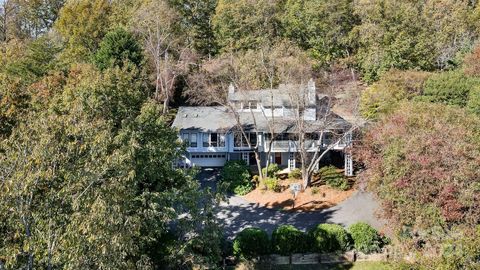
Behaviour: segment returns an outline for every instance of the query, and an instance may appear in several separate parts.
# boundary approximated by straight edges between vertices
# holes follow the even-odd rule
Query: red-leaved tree
[[[370,189],[374,191],[382,201],[386,215],[391,218],[396,228],[408,227],[415,231],[430,232],[436,228],[446,233],[454,225],[460,224],[472,227],[480,223],[480,118],[467,114],[464,110],[437,104],[410,102],[404,102],[399,105],[397,110],[389,115],[385,116],[366,131],[360,153],[366,169],[362,176],[368,183]]]

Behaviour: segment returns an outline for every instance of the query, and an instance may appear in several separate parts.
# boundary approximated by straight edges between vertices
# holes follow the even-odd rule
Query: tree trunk
[[[160,74],[158,69],[157,67],[156,73],[155,90],[155,92],[154,97],[156,101],[159,101],[160,97]]]
[[[166,96],[165,100],[164,98],[163,114],[169,113],[168,112],[169,102],[169,98],[167,93]]]
[[[259,181],[262,182],[263,182],[263,175],[261,170],[262,170],[260,157],[258,151],[259,150],[255,150],[254,152],[256,160],[257,166],[258,171],[259,169]]]
[[[308,187],[310,183],[309,178],[310,178],[309,175],[308,171],[305,166],[302,165],[302,170],[301,168],[302,174],[302,187],[304,191],[307,187]]]
[[[31,236],[30,223],[28,222],[26,217],[24,215],[22,218],[23,223],[25,227],[25,234],[28,240],[29,242],[31,238]],[[32,253],[32,249],[30,246],[28,252],[27,269],[29,270],[33,270],[34,259],[34,255]]]

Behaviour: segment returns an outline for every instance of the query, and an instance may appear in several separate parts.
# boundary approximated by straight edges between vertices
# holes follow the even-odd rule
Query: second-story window
[[[190,136],[190,147],[197,147],[197,133],[191,133]]]
[[[255,133],[249,133],[250,145],[251,143],[252,147],[256,146],[257,144],[257,134]]]
[[[183,133],[182,136],[182,141],[188,145],[189,145],[189,133]]]
[[[250,101],[249,104],[249,109],[256,110],[258,109],[258,105],[257,101]]]
[[[317,141],[321,138],[320,137],[318,133],[307,133],[306,135],[305,133],[305,138],[308,140],[313,140]]]
[[[234,146],[237,147],[249,147],[249,145],[245,137],[241,132],[235,132],[234,135]],[[245,132],[246,135],[249,140],[251,146],[254,147],[257,145],[257,134],[253,132],[252,133],[248,132]]]
[[[209,135],[211,134],[207,133],[203,133],[202,136],[203,140],[202,138],[203,147],[207,147],[211,146],[209,144]]]
[[[203,147],[225,147],[225,134],[221,133],[204,133],[203,136]]]
[[[331,132],[328,132],[324,133],[322,141],[323,144],[326,145],[332,144],[334,141],[334,137],[332,133]]]
[[[221,133],[220,133],[218,137],[219,137],[219,145],[217,146],[221,147],[225,147],[225,134]]]

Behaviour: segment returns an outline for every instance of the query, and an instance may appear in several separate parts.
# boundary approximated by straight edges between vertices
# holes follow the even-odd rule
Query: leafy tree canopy
[[[135,65],[137,68],[141,66],[143,59],[142,48],[133,35],[122,28],[119,28],[107,33],[100,44],[98,49],[94,57],[94,61],[97,67],[101,69],[104,69],[117,66],[122,67],[125,61],[127,61]]]
[[[60,11],[59,17],[55,24],[55,29],[60,33],[64,40],[66,48],[63,52],[63,58],[68,64],[76,61],[86,61],[96,50],[100,42],[109,29],[109,18],[111,10],[111,5],[109,1],[105,0],[80,0],[78,1],[68,1]]]
[[[284,6],[284,13],[281,17],[282,29],[284,35],[294,41],[303,48],[310,51],[314,58],[319,60],[323,64],[331,63],[332,61],[349,55],[351,51],[351,46],[349,38],[349,34],[353,27],[357,23],[357,19],[353,12],[352,0],[331,1],[319,0],[308,1],[302,0],[287,0]]]
[[[373,120],[382,115],[390,112],[394,110],[399,101],[411,99],[419,95],[423,92],[425,82],[432,74],[428,72],[414,71],[410,71],[391,70],[384,74],[379,81],[368,87],[362,94],[360,101],[360,111],[365,118],[369,120]]]
[[[219,0],[217,5],[215,14],[212,20],[215,33],[216,39],[222,51],[234,51],[250,49],[254,49],[263,44],[269,43],[279,36],[279,5],[280,1],[272,0],[265,1],[245,0]]]
[[[382,200],[387,215],[392,218],[392,223],[398,230],[404,226],[410,229],[411,237],[417,232],[424,236],[423,241],[437,240],[455,224],[463,224],[470,227],[476,225],[480,220],[478,191],[480,192],[478,181],[480,172],[478,168],[480,153],[480,123],[479,118],[467,113],[461,109],[444,105],[418,102],[402,102],[392,114],[383,117],[365,133],[362,156],[368,171],[362,176],[368,179],[370,188],[375,191]]]
[[[449,105],[457,105],[455,106],[465,107],[468,101],[470,91],[479,86],[480,86],[480,79],[466,76],[461,70],[457,71],[454,71],[439,73],[430,77],[425,83],[425,86],[423,94],[419,99],[428,101],[441,103]]]

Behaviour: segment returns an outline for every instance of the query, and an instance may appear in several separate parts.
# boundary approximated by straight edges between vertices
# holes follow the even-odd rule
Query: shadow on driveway
[[[303,212],[294,212],[277,209],[266,208],[254,203],[251,203],[239,196],[232,195],[228,196],[228,202],[222,202],[218,207],[216,216],[220,224],[223,225],[225,233],[228,238],[232,238],[239,232],[245,228],[250,227],[258,227],[263,229],[270,233],[279,225],[292,225],[301,230],[305,231],[320,223],[336,223],[344,226],[348,226],[356,222],[362,221],[368,223],[381,231],[385,225],[385,222],[377,217],[376,213],[379,209],[379,204],[370,193],[363,191],[357,191],[348,199],[333,207],[319,211]],[[219,169],[208,169],[202,171],[199,175],[199,180],[203,188],[209,187],[215,190],[219,175]]]

